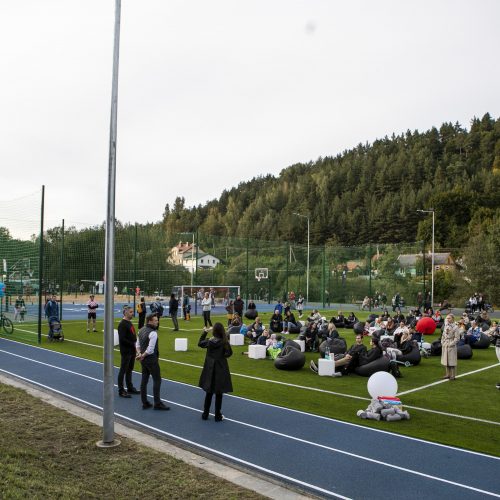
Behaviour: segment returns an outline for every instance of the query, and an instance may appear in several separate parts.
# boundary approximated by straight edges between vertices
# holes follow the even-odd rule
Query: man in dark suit
[[[123,310],[123,318],[118,326],[118,332],[121,361],[120,370],[118,376],[118,392],[120,397],[130,398],[132,394],[139,394],[140,392],[133,386],[132,377],[136,353],[136,344],[137,338],[134,326],[131,321],[134,313],[133,308],[129,306],[125,306]],[[127,389],[124,388],[124,377],[125,379]]]

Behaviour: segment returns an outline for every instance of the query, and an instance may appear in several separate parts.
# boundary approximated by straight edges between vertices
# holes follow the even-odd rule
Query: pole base
[[[96,446],[100,448],[113,448],[119,446],[121,443],[121,441],[117,439],[115,439],[111,442],[105,442],[101,440],[96,443]]]

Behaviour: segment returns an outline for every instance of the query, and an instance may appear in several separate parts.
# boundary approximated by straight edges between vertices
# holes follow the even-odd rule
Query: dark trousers
[[[177,316],[177,312],[171,314],[172,321],[174,326],[174,330],[179,330],[178,320]]]
[[[161,374],[158,359],[154,354],[148,356],[141,361],[142,367],[142,375],[140,391],[142,403],[144,404],[148,402],[147,397],[147,387],[150,375],[153,380],[153,392],[154,404],[157,405],[161,403],[160,395],[161,379]]]
[[[203,311],[204,326],[206,327],[208,326],[212,326],[212,324],[210,316],[211,311]]]
[[[221,414],[222,400],[223,395],[222,393],[218,393],[216,394],[215,403],[215,414],[216,416]],[[207,392],[205,397],[204,408],[204,412],[207,416],[208,415],[210,411],[211,401],[212,401],[213,393],[209,392]]]
[[[125,381],[127,389],[133,389],[132,374],[134,366],[135,360],[135,352],[131,352],[129,353],[121,353],[121,362],[120,369],[118,375],[118,390],[124,390],[124,386],[123,382],[125,377]]]
[[[145,322],[146,312],[142,313],[139,313],[138,318],[138,329],[140,329],[144,326]]]

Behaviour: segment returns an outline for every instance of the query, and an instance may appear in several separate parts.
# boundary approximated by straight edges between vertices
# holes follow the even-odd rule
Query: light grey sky
[[[471,118],[489,112],[495,117],[500,116],[500,29],[500,3],[496,0],[343,1],[327,0],[210,0],[122,0],[119,96],[116,215],[122,221],[140,222],[160,220],[166,203],[172,204],[176,196],[184,196],[189,206],[218,197],[224,189],[260,174],[276,174],[293,163],[308,162],[390,134],[458,121],[467,128]],[[49,227],[59,221],[97,223],[105,220],[106,208],[114,4],[114,0],[1,0],[0,5],[0,47],[3,72],[0,81],[0,154],[2,199],[17,198],[46,185],[46,214]]]

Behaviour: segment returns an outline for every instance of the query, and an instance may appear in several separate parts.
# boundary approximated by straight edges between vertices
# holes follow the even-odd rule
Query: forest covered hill
[[[184,198],[178,197],[172,206],[166,205],[162,221],[168,238],[182,232],[198,230],[205,234],[246,237],[268,240],[285,240],[306,243],[305,219],[299,219],[293,212],[309,215],[311,226],[311,244],[359,245],[370,242],[391,243],[430,240],[431,218],[418,213],[418,209],[434,208],[436,212],[436,247],[463,248],[478,234],[498,223],[500,210],[500,121],[486,114],[481,118],[473,118],[468,129],[457,123],[446,123],[423,132],[411,131],[359,145],[336,155],[317,159],[306,164],[296,164],[282,170],[278,176],[258,177],[223,191],[220,197],[202,205],[186,207]]]

